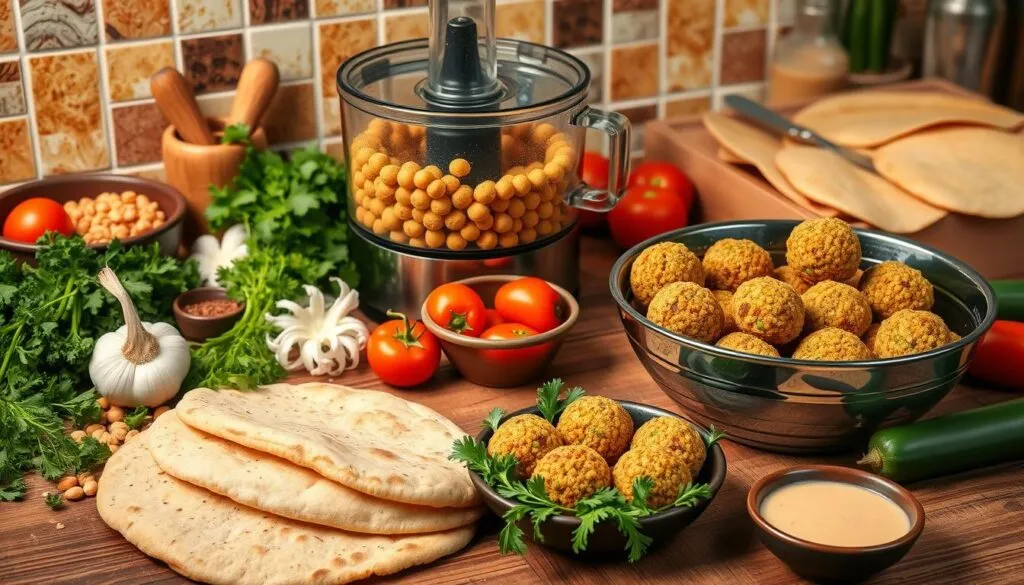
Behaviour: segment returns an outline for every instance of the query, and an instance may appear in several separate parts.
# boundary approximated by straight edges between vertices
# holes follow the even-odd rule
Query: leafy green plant
[[[140,406],[135,408],[132,412],[126,414],[123,420],[130,430],[136,430],[141,428],[144,423],[146,418],[149,414],[148,409],[144,406]]]
[[[58,510],[64,508],[64,499],[62,493],[47,493],[45,496],[45,504],[53,510]]]

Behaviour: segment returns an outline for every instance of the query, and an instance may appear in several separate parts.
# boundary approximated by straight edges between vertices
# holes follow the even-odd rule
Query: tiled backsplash
[[[333,151],[340,140],[340,121],[334,74],[344,59],[373,45],[424,36],[427,30],[426,0],[0,0],[0,184],[9,184],[53,174],[104,169],[160,175],[160,132],[165,123],[150,95],[148,77],[163,66],[176,65],[196,89],[202,109],[209,115],[226,115],[241,68],[248,59],[261,56],[275,60],[281,69],[283,85],[265,119],[268,136],[276,147],[289,148],[312,142]],[[769,50],[779,28],[792,22],[794,0],[498,0],[497,34],[549,44],[569,50],[590,65],[595,80],[591,98],[604,107],[624,112],[640,130],[646,121],[708,110],[727,93],[761,95]],[[637,131],[634,147],[642,146],[642,131]]]

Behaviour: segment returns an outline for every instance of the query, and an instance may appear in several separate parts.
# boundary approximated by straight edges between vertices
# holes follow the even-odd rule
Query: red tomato
[[[581,178],[588,186],[597,189],[606,189],[608,185],[609,160],[598,153],[587,151],[583,155]],[[584,228],[596,227],[605,223],[607,214],[598,212],[582,209],[578,210],[580,225]]]
[[[629,248],[644,240],[665,232],[687,226],[688,208],[679,196],[669,190],[652,187],[631,187],[609,214],[609,225],[613,239],[622,247]]]
[[[522,365],[534,363],[545,356],[551,348],[550,342],[518,349],[484,350],[481,356],[487,361],[504,364]],[[528,326],[518,323],[505,323],[490,328],[481,335],[481,339],[498,340],[511,340],[538,335],[538,331]]]
[[[559,326],[563,319],[560,295],[544,280],[536,277],[524,277],[505,284],[498,291],[495,298],[495,308],[506,321],[524,324],[540,332],[546,332]]]
[[[74,227],[70,218],[60,203],[46,198],[37,197],[28,199],[20,203],[12,209],[4,222],[3,229],[3,238],[22,242],[35,243],[45,232],[50,231],[69,236],[74,233]]]
[[[978,342],[974,357],[969,369],[971,375],[986,382],[1007,388],[1024,389],[1024,323],[1011,321],[996,320],[990,329]]]
[[[488,308],[486,311],[487,319],[487,323],[486,327],[489,329],[495,326],[500,325],[506,322],[506,321],[496,309],[492,309]]]
[[[436,288],[427,298],[426,305],[428,314],[432,320],[440,326],[460,334],[476,337],[480,335],[487,326],[486,308],[482,300],[476,292],[466,285],[458,283],[449,283]]]
[[[651,161],[642,163],[634,168],[629,180],[628,186],[651,187],[656,187],[673,191],[681,197],[688,209],[692,204],[695,197],[693,184],[680,169],[667,162]]]
[[[411,323],[404,314],[388,311],[388,317],[398,318],[379,325],[370,336],[367,346],[367,360],[374,373],[385,383],[398,387],[410,387],[424,383],[432,377],[439,366],[441,351],[438,341],[425,327],[421,322],[415,321]]]
[[[483,260],[482,263],[486,268],[497,269],[504,268],[510,266],[513,262],[513,258],[509,255],[504,257],[492,258]]]

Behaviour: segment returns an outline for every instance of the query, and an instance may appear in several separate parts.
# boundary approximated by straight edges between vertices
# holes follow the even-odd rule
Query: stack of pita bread
[[[478,496],[465,468],[446,459],[453,441],[465,434],[453,423],[429,408],[387,394],[327,384],[278,385],[249,392],[197,389],[185,395],[176,408],[159,417],[151,427],[110,457],[100,481],[97,506],[103,520],[146,554],[158,558],[186,577],[213,584],[340,584],[375,575],[386,575],[457,552],[469,542],[481,512]]]
[[[742,120],[715,113],[705,114],[704,125],[720,144],[719,157],[727,162],[753,165],[785,197],[821,216],[845,215],[894,233],[913,233],[930,226],[951,212],[989,218],[1009,218],[1024,214],[1024,197],[1019,189],[1024,182],[1024,136],[1018,131],[1024,124],[1023,114],[984,101],[945,93],[876,91],[842,94],[817,101],[793,115],[793,122],[811,129],[832,142],[872,157],[878,174],[857,167],[830,150],[785,142]]]

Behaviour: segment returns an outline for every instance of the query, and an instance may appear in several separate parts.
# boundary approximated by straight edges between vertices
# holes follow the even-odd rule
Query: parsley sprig
[[[565,387],[563,380],[556,378],[542,385],[537,391],[537,406],[541,413],[547,420],[553,424],[555,420],[570,404],[586,394],[584,390],[578,386],[570,388],[567,392],[565,398],[560,398],[562,392]]]

